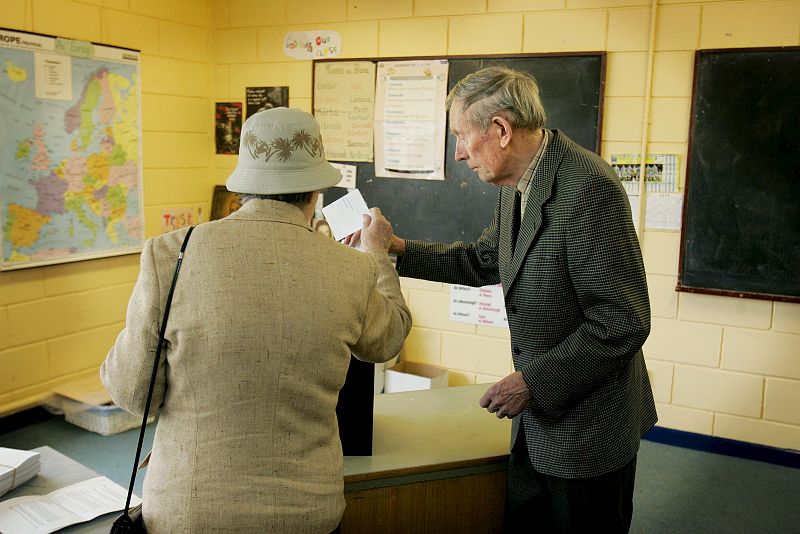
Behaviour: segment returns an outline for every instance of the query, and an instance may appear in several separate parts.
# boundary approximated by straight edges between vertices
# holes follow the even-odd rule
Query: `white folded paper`
[[[326,206],[322,208],[323,214],[331,229],[333,235],[336,240],[340,240],[362,228],[363,221],[362,214],[369,214],[369,210],[361,194],[357,188],[346,195]]]
[[[39,534],[47,534],[71,525],[88,521],[106,513],[121,511],[124,507],[128,490],[105,477],[97,477],[58,489],[46,495],[30,495],[9,499],[0,503],[0,532]],[[131,507],[137,506],[142,500],[134,495],[131,500]]]

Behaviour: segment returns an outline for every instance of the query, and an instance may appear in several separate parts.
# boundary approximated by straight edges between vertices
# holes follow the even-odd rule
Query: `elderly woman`
[[[412,323],[400,289],[398,277],[387,254],[392,228],[376,208],[365,219],[362,237],[367,253],[351,249],[311,229],[310,223],[319,190],[335,185],[341,176],[326,160],[317,122],[310,114],[296,109],[278,108],[257,113],[245,121],[237,166],[226,183],[229,190],[242,194],[244,205],[228,217],[196,227],[187,248],[171,308],[151,412],[160,412],[152,454],[144,484],[143,517],[148,532],[227,532],[328,533],[337,528],[344,510],[343,460],[335,410],[351,354],[364,361],[383,362],[398,354]],[[183,229],[148,240],[141,255],[141,270],[128,307],[126,324],[100,370],[102,379],[117,405],[142,415],[158,337],[158,328],[179,249],[187,230]]]

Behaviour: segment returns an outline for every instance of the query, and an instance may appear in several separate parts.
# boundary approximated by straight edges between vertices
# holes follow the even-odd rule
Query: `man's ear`
[[[502,115],[496,115],[492,117],[492,125],[496,130],[501,148],[507,148],[511,142],[512,134],[512,128],[509,122]]]

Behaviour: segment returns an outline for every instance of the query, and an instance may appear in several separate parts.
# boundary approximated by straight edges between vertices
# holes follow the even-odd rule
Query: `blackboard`
[[[455,138],[448,133],[445,160],[445,180],[422,180],[375,177],[374,163],[357,163],[357,185],[368,205],[379,207],[392,223],[395,233],[404,238],[450,243],[456,241],[470,242],[478,238],[493,216],[499,188],[481,182],[465,163],[454,161]],[[463,57],[449,58],[448,90],[466,75],[491,65],[501,65],[530,73],[536,78],[547,117],[547,127],[561,130],[578,143],[592,151],[600,152],[601,106],[603,97],[605,52],[580,54],[491,57]],[[335,187],[323,192],[325,205],[348,193],[346,189]]]
[[[696,52],[695,73],[682,233],[678,290],[800,302],[800,96],[800,47],[775,49],[706,50]]]

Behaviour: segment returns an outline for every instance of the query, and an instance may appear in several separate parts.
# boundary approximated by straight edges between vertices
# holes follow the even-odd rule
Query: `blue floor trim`
[[[784,466],[800,469],[800,452],[788,449],[782,449],[723,438],[659,427],[654,427],[642,437],[649,441],[686,448],[764,462]]]

